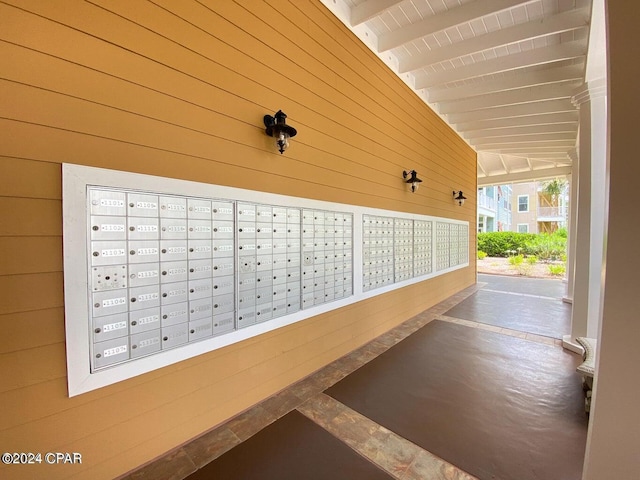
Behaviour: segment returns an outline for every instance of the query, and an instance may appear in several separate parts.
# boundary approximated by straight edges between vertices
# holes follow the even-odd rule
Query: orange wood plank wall
[[[82,466],[0,466],[1,478],[114,478],[162,454],[320,368],[475,281],[476,154],[316,0],[173,1],[80,0],[4,0],[0,5],[0,404],[0,444],[4,452],[81,452]],[[62,255],[61,166],[65,162],[101,167],[345,203],[470,221],[470,267],[412,285],[78,397],[68,398],[66,388]],[[299,132],[284,155],[277,153],[263,131],[262,116],[283,109]],[[411,194],[401,179],[402,169],[416,169],[424,182],[417,194]],[[461,189],[470,197],[462,208],[453,203],[450,192]]]

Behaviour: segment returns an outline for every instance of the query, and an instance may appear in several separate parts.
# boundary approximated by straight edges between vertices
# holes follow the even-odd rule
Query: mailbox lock
[[[99,352],[97,355],[96,353],[96,358],[101,358],[102,356]]]
[[[194,288],[190,289],[190,293],[194,293],[196,291],[193,289]]]
[[[99,229],[99,227],[98,226],[94,226],[91,228],[95,231],[98,231]]]
[[[130,255],[135,255],[135,250],[131,250],[130,253]]]
[[[167,293],[166,292],[162,294],[162,297],[166,298],[167,297]]]
[[[166,249],[162,249],[161,251],[164,255],[165,253],[166,255],[167,251]]]
[[[194,328],[193,330],[192,328],[190,331],[191,334],[194,334],[195,332]]]
[[[168,315],[164,314],[166,315],[162,315],[164,316],[161,318],[166,319],[168,318]]]
[[[169,338],[166,336],[164,337],[163,338],[164,341],[168,341]]]
[[[134,207],[134,203],[132,202],[128,205],[133,208]]]
[[[131,322],[132,327],[133,326],[136,326],[137,324],[137,320],[136,322],[135,320]]]
[[[95,331],[96,334],[101,332],[101,329],[100,328],[96,328]]]
[[[95,251],[97,252],[93,252],[93,256],[95,257],[99,256],[99,252]]]
[[[132,349],[136,349],[137,347],[136,343],[135,345],[134,343],[131,347]]]
[[[100,303],[95,303],[94,306],[95,308],[99,308],[100,307]]]
[[[167,275],[167,271],[162,271],[162,275],[166,275],[165,276]]]
[[[136,302],[136,298],[134,296],[132,299],[131,297],[131,302]]]

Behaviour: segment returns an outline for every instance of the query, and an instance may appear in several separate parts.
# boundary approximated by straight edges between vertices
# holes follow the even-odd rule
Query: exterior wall
[[[476,187],[476,154],[317,1],[303,0],[282,5],[283,1],[191,2],[63,1],[10,0],[0,5],[1,92],[0,195],[0,361],[1,442],[4,451],[79,452],[84,457],[81,465],[0,466],[0,478],[114,478],[191,439],[456,292],[475,282],[475,232],[470,228],[470,267],[434,279],[412,285],[78,397],[68,398],[66,384],[62,255],[61,163],[66,162],[378,208],[476,221],[476,198],[469,198],[462,208],[452,201],[451,190],[475,191]],[[262,117],[282,108],[299,132],[284,155],[278,154],[263,130]],[[402,180],[402,169],[416,169],[424,182],[416,194],[410,194]]]
[[[518,224],[529,224],[529,233],[537,233],[537,215],[536,210],[538,201],[537,196],[536,183],[527,183],[513,184],[512,193],[512,231],[518,231]],[[529,199],[529,205],[528,212],[519,212],[518,210],[519,206],[518,197],[522,195],[528,195]]]

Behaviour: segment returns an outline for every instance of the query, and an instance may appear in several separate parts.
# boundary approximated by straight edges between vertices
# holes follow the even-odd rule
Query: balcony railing
[[[538,207],[537,216],[539,218],[552,218],[565,219],[567,211],[565,206],[559,206],[555,207]]]
[[[496,202],[495,198],[493,198],[481,193],[478,193],[478,207],[480,207],[495,211],[496,209]]]

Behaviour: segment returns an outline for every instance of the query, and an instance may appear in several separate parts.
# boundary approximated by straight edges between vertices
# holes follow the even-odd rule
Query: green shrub
[[[483,251],[479,250],[477,253],[477,256],[479,260],[482,260],[487,257],[487,253]]]
[[[564,264],[551,264],[553,265],[548,265],[549,270],[552,275],[559,276],[563,275],[565,273],[566,269]]]
[[[534,236],[534,238],[527,242],[527,248],[528,252],[535,255],[540,259],[544,261],[557,260],[561,259],[563,255],[566,255],[566,238],[556,232],[553,234],[539,234]]]
[[[527,242],[531,242],[537,236],[536,234],[512,232],[486,232],[478,234],[478,250],[485,252],[491,257],[506,257],[510,255],[506,251],[513,250],[527,254],[535,252],[529,252],[527,248]]]
[[[535,255],[531,255],[526,257],[526,260],[529,265],[533,265],[537,263],[538,260],[536,256]]]
[[[517,254],[519,255],[511,256],[509,258],[509,264],[512,265],[516,266],[522,264],[524,260],[524,256],[521,254]]]

